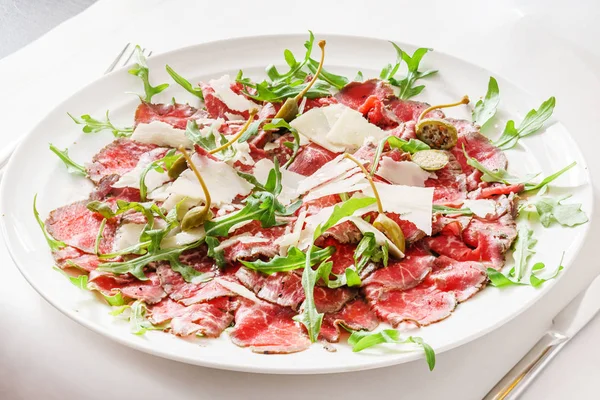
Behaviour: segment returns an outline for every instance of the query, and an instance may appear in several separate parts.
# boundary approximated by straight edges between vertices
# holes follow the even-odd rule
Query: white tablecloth
[[[96,5],[0,63],[0,143],[26,133],[52,106],[100,75],[126,42],[140,43],[159,52],[191,44],[237,36],[306,31],[372,36],[424,45],[461,57],[506,77],[542,99],[554,94],[559,99],[555,116],[565,123],[580,144],[599,187],[598,127],[600,51],[596,41],[600,36],[600,3],[544,1],[517,2],[441,1],[350,1],[258,2],[242,1],[212,2],[140,0],[100,0]],[[0,247],[0,399],[187,399],[244,398],[255,399],[360,398],[479,399],[537,341],[557,312],[600,271],[600,267],[591,245],[584,247],[577,262],[586,265],[575,274],[566,274],[543,300],[499,330],[460,348],[439,355],[436,370],[430,374],[421,362],[356,373],[314,376],[272,376],[227,372],[185,365],[143,354],[114,343],[78,325],[47,304],[22,278],[2,243]],[[596,382],[600,372],[600,347],[595,339],[600,335],[600,320],[596,320],[575,339],[526,393],[525,399],[597,398]],[[593,225],[590,233],[596,242],[600,237],[599,223]]]

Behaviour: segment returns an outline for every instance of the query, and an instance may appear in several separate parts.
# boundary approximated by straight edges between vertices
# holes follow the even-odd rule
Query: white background
[[[600,185],[599,131],[597,121],[600,89],[599,2],[521,1],[486,2],[412,1],[305,1],[301,2],[259,1],[196,2],[188,1],[100,0],[97,4],[24,49],[0,61],[0,141],[4,144],[25,133],[55,104],[98,76],[127,42],[139,43],[160,52],[191,44],[237,36],[313,31],[371,36],[429,46],[480,65],[517,83],[541,100],[553,94],[559,99],[555,114],[575,136],[588,160],[596,188]],[[577,261],[587,266],[577,275],[567,273],[541,302],[502,328],[470,344],[438,356],[437,368],[430,374],[422,362],[357,373],[314,376],[274,376],[234,373],[184,365],[143,354],[112,342],[74,323],[47,304],[21,277],[2,244],[0,250],[0,399],[211,399],[216,398],[295,399],[343,397],[347,399],[375,397],[434,399],[479,399],[533,345],[550,324],[553,316],[600,271],[593,243],[600,239],[600,224],[593,223],[590,239]],[[599,318],[570,343],[523,397],[529,399],[597,398],[596,383],[600,375]]]

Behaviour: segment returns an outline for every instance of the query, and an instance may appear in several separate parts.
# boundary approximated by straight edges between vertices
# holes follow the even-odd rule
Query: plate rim
[[[17,259],[16,251],[12,248],[14,244],[9,238],[7,217],[3,216],[0,220],[0,225],[8,253],[21,274],[40,296],[63,314],[83,326],[120,344],[148,354],[188,364],[224,370],[268,374],[304,375],[351,372],[379,368],[411,362],[425,357],[421,352],[403,353],[402,357],[386,358],[369,364],[344,367],[313,366],[310,370],[305,368],[297,369],[292,368],[282,369],[276,365],[268,366],[235,365],[228,363],[222,363],[204,359],[180,356],[159,348],[152,348],[140,344],[108,330],[101,324],[84,317],[80,314],[59,305],[38,286],[35,281]],[[458,340],[435,349],[437,355],[462,346],[495,331],[528,310],[542,299],[548,296],[558,281],[566,278],[562,276],[539,289],[541,293],[533,298],[516,312],[496,321],[488,327],[464,336]],[[149,61],[150,65],[178,54],[185,53],[202,47],[247,40],[253,41],[280,38],[304,40],[307,35],[298,33],[288,33],[284,34],[275,34],[240,36],[193,44],[156,54]],[[583,168],[586,180],[584,184],[590,187],[590,203],[587,212],[589,221],[582,226],[582,239],[572,248],[574,255],[568,264],[576,263],[581,249],[589,239],[590,227],[594,220],[595,188],[587,161],[569,129],[566,129],[572,139],[582,162],[577,164]],[[123,73],[130,66],[123,66],[97,78],[67,96],[60,102],[55,105],[24,135],[19,139],[19,143],[12,154],[20,152],[24,141],[34,134],[51,114],[62,107],[73,98],[80,95],[91,87],[105,80],[110,80],[114,75]],[[530,98],[539,97],[507,78],[475,63],[436,49],[436,54],[471,66],[500,78]],[[382,42],[391,40],[371,36],[322,33],[316,33],[315,36],[340,40],[363,39]],[[0,214],[4,209],[5,198],[7,191],[7,179],[0,179]],[[5,169],[3,178],[13,175],[17,157],[11,157]],[[398,44],[413,48],[419,46],[409,42],[393,41]],[[572,268],[565,268],[565,274]]]

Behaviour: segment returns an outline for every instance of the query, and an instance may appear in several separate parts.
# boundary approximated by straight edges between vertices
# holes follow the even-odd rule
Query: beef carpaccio
[[[349,331],[372,331],[385,322],[393,327],[424,326],[446,319],[487,285],[489,268],[499,271],[517,235],[515,198],[525,185],[485,181],[473,161],[491,171],[507,169],[505,154],[480,132],[480,127],[471,121],[446,118],[443,109],[408,98],[416,93],[413,80],[402,83],[388,78],[351,81],[320,69],[323,64],[311,59],[291,65],[288,74],[269,68],[269,80],[258,83],[239,75],[234,79],[228,75],[185,87],[200,99],[191,104],[152,102],[152,96],[161,90],[148,84],[135,113],[133,134],[122,134],[85,164],[86,176],[97,186],[88,199],[54,209],[44,222],[57,266],[71,274],[87,274],[86,286],[135,319],[136,333],[155,328],[178,336],[229,337],[237,345],[261,353],[290,353],[305,350],[315,341],[337,342]],[[179,83],[186,80],[170,70]],[[464,107],[467,98],[453,106]],[[137,71],[146,67],[141,59]]]

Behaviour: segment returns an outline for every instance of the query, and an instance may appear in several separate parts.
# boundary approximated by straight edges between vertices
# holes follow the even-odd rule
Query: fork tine
[[[135,53],[136,49],[136,46],[134,46],[134,47],[127,58],[125,60],[122,65],[123,66],[127,65]]]
[[[146,56],[148,59],[152,54],[153,53],[151,49],[148,54]]]
[[[107,74],[113,70],[115,70],[114,69],[119,61],[125,53],[131,44],[132,43],[127,43],[125,46],[115,59],[109,66],[105,72],[103,73],[106,74]]]

